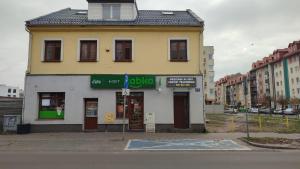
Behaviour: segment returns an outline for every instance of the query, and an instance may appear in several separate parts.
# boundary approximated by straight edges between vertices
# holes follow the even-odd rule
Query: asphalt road
[[[253,152],[132,152],[110,153],[40,153],[10,153],[0,152],[0,169],[300,169],[300,151],[276,152],[271,151],[267,152],[259,152],[255,151]]]

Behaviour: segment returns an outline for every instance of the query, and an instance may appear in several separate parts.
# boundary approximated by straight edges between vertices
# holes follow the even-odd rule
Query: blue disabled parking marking
[[[209,140],[189,139],[182,139],[178,140],[129,140],[129,141],[125,149],[126,150],[131,150],[136,151],[143,150],[152,151],[150,150],[163,151],[175,150],[194,151],[198,151],[203,150],[211,151],[216,150],[214,151],[222,150],[227,151],[225,150],[231,151],[248,150],[252,150],[247,147],[240,145],[237,143],[231,140]]]

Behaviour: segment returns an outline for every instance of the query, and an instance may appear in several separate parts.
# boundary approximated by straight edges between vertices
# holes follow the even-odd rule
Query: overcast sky
[[[300,0],[197,0],[137,0],[139,9],[159,9],[180,10],[191,9],[205,20],[205,27],[204,44],[215,46],[215,62],[216,80],[224,75],[239,72],[245,73],[250,70],[252,62],[263,57],[268,55],[278,48],[285,48],[291,42],[295,40],[300,40],[300,19],[299,14]],[[26,69],[28,53],[28,34],[25,30],[24,21],[30,19],[61,9],[69,7],[76,9],[87,9],[87,4],[86,0],[1,0],[0,3],[0,19],[1,23],[0,32],[0,84],[5,84],[17,86],[23,88],[25,69]]]

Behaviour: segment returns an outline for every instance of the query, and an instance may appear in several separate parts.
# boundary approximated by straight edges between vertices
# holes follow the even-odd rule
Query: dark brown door
[[[189,124],[189,93],[174,93],[174,127],[178,129],[187,129],[190,127]]]
[[[130,96],[128,96],[128,102],[129,120],[129,129],[134,131],[135,130],[144,130],[144,100],[143,93],[132,93],[132,95]]]
[[[85,99],[85,130],[96,130],[98,127],[98,99]]]

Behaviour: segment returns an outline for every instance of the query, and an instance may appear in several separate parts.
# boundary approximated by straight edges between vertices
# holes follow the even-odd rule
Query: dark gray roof
[[[90,3],[135,3],[135,0],[86,0]]]
[[[62,26],[66,25],[70,26],[83,25],[113,25],[111,26],[118,25],[132,25],[167,26],[203,26],[205,22],[201,19],[190,10],[182,11],[172,11],[175,15],[163,15],[162,12],[164,11],[154,10],[138,10],[138,16],[135,20],[129,21],[110,21],[92,20],[88,20],[87,10],[76,10],[68,8],[55,12],[27,21],[26,22],[26,26]]]

